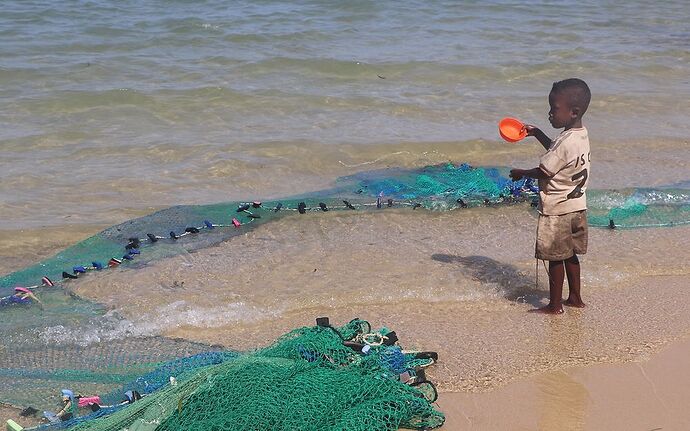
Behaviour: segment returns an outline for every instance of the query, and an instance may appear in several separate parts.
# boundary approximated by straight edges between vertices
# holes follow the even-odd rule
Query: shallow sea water
[[[4,2],[0,20],[0,273],[8,273],[38,261],[109,226],[173,205],[281,197],[331,188],[338,177],[389,167],[411,168],[451,161],[476,165],[532,167],[541,153],[535,141],[513,145],[498,141],[496,122],[508,114],[548,129],[546,97],[553,81],[577,75],[589,82],[594,97],[586,118],[592,141],[592,189],[687,186],[690,176],[687,114],[690,110],[690,10],[684,2],[580,2],[575,10],[569,2],[346,2],[206,2],[188,3],[88,2]],[[443,360],[430,371],[442,390],[482,390],[537,371],[588,363],[640,359],[668,341],[690,334],[686,302],[688,246],[688,227],[623,231],[592,230],[590,251],[583,259],[584,296],[590,307],[552,319],[526,313],[546,297],[544,270],[535,288],[534,214],[525,206],[445,212],[391,210],[364,214],[313,214],[279,220],[215,247],[161,261],[137,270],[114,270],[70,284],[75,293],[103,305],[87,330],[74,332],[51,323],[37,331],[37,342],[77,348],[130,337],[168,335],[245,350],[264,345],[283,333],[325,314],[341,324],[356,316],[396,329],[404,346],[439,351]],[[22,323],[16,312],[11,324]]]
[[[5,1],[0,19],[3,40],[0,55],[0,231],[74,225],[108,226],[164,206],[283,196],[322,189],[339,176],[382,166],[418,166],[450,160],[486,164],[533,163],[537,153],[499,142],[495,124],[508,114],[541,126],[553,136],[546,120],[548,91],[554,81],[577,75],[590,83],[594,96],[586,121],[591,133],[597,172],[592,179],[625,176],[624,186],[641,186],[687,180],[687,114],[690,110],[690,33],[686,30],[690,12],[683,1],[627,3],[626,8],[611,2],[586,1],[573,8],[569,2],[513,1],[478,2],[414,1],[395,3],[297,1],[293,2],[226,2],[203,0],[191,8],[185,2],[90,2],[86,3]],[[655,173],[682,164],[684,175],[629,175],[639,167]]]

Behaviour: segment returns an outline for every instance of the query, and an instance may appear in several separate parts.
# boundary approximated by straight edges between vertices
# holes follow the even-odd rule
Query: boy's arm
[[[550,148],[552,141],[545,133],[538,128],[532,125],[526,124],[525,127],[528,136],[534,136],[542,145],[547,151]]]
[[[513,181],[517,181],[524,177],[527,177],[537,179],[546,179],[551,177],[545,173],[541,168],[537,167],[532,169],[527,170],[521,169],[511,169],[510,176]]]

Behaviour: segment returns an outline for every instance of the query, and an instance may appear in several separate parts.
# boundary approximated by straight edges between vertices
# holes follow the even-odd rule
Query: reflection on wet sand
[[[562,370],[557,370],[536,376],[535,381],[538,388],[538,399],[540,416],[539,421],[539,429],[547,430],[552,429],[584,430],[584,417],[588,395],[586,388]],[[546,349],[555,349],[561,351],[560,356],[571,357],[579,354],[582,350],[583,345],[582,341],[583,331],[582,321],[584,317],[581,313],[573,312],[570,319],[548,319],[545,330],[545,339]]]

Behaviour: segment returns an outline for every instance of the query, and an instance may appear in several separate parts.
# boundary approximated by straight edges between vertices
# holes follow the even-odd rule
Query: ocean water
[[[547,95],[554,81],[577,76],[589,83],[594,98],[585,118],[593,148],[592,189],[689,186],[688,114],[690,110],[690,9],[685,1],[648,2],[476,1],[335,2],[315,1],[190,2],[8,1],[0,9],[0,272],[7,273],[36,262],[111,225],[172,205],[283,197],[332,187],[338,177],[389,167],[411,168],[451,161],[478,165],[531,167],[540,153],[534,140],[514,145],[500,141],[495,127],[500,118],[511,115],[542,127],[549,135]],[[116,340],[165,335],[241,348],[255,347],[323,313],[348,321],[352,313],[405,330],[419,348],[438,348],[454,358],[440,374],[442,389],[475,389],[497,384],[545,367],[635,358],[690,328],[680,311],[663,323],[652,319],[643,331],[636,331],[636,321],[661,276],[675,277],[666,288],[680,290],[687,274],[669,264],[670,250],[676,250],[675,261],[689,258],[685,228],[594,234],[594,251],[583,279],[596,299],[589,314],[563,324],[519,323],[520,336],[496,329],[514,327],[526,309],[544,300],[544,284],[534,289],[533,219],[528,210],[512,208],[436,214],[392,212],[385,216],[333,215],[281,221],[215,248],[166,260],[137,271],[117,271],[79,281],[73,291],[103,306],[90,305],[79,312],[94,316],[81,331],[58,319],[75,304],[58,295],[32,331],[39,345],[83,346]],[[630,300],[616,310],[615,297],[624,289]],[[615,310],[620,325],[610,323],[603,304]],[[19,328],[23,311],[12,310],[10,321]],[[576,341],[576,348],[557,341],[564,332]],[[607,345],[599,341],[622,334],[620,342]],[[661,312],[668,303],[659,300],[652,309]],[[484,345],[503,346],[482,353]],[[425,338],[432,331],[446,338]]]
[[[658,148],[660,139],[679,140],[681,150],[689,133],[687,114],[690,110],[690,34],[687,29],[690,11],[684,1],[626,3],[589,1],[580,3],[527,1],[467,2],[420,1],[398,2],[213,2],[45,2],[5,1],[0,12],[0,197],[0,229],[21,229],[68,224],[112,224],[161,206],[245,198],[249,195],[278,196],[318,189],[354,169],[468,159],[486,163],[510,161],[496,155],[507,150],[496,134],[496,121],[509,114],[548,129],[546,97],[553,81],[577,75],[590,83],[594,96],[587,120],[594,146],[631,147],[631,161],[644,156],[646,148]]]

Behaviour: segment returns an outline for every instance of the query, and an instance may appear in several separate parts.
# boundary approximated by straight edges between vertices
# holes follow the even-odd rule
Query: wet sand
[[[41,422],[37,416],[24,417],[20,416],[21,408],[4,403],[0,403],[0,425],[4,431],[6,425],[6,421],[10,419],[12,420],[21,426],[27,428],[25,427],[37,426],[41,424]]]
[[[648,359],[624,364],[603,364],[541,373],[489,392],[477,394],[461,393],[441,393],[438,403],[439,408],[446,413],[447,420],[442,430],[561,430],[565,431],[590,430],[626,431],[631,430],[690,430],[690,413],[687,408],[690,392],[690,339],[686,338],[665,348]]]
[[[612,431],[645,430],[682,430],[690,428],[690,414],[687,410],[687,401],[690,396],[690,339],[685,339],[670,345],[648,359],[624,364],[602,364],[541,373],[484,393],[445,392],[440,394],[437,407],[446,414],[446,422],[441,430],[557,430],[570,431],[604,429]],[[37,425],[39,420],[18,417],[19,410],[10,406],[0,405],[0,416],[3,420],[12,419],[24,426]]]
[[[540,373],[493,390],[481,393],[445,392],[440,394],[437,407],[447,415],[443,430],[557,430],[570,431],[604,429],[612,431],[645,430],[682,430],[690,428],[690,414],[687,410],[687,401],[690,397],[690,339],[686,338],[670,345],[648,359],[622,364],[602,364]],[[37,418],[20,418],[18,408],[0,404],[0,416],[3,422],[10,418],[25,427],[39,424]]]
[[[685,335],[690,327],[690,305],[684,301],[690,268],[678,264],[690,250],[690,228],[620,230],[590,229],[590,252],[582,257],[583,297],[589,306],[583,310],[569,308],[562,319],[526,313],[547,299],[546,274],[540,264],[539,286],[535,288],[533,249],[535,218],[524,205],[437,213],[406,210],[384,210],[379,213],[322,213],[282,219],[211,248],[163,260],[135,270],[119,269],[85,277],[70,285],[77,294],[101,303],[128,319],[141,334],[159,333],[222,345],[241,350],[262,346],[293,327],[310,324],[321,314],[343,323],[356,316],[369,320],[375,326],[388,326],[399,332],[405,345],[443,350],[449,368],[445,370],[443,389],[470,389],[485,386],[481,373],[505,380],[548,368],[635,359]]]

